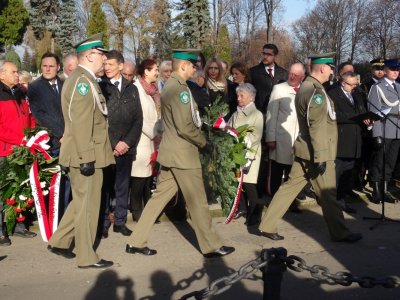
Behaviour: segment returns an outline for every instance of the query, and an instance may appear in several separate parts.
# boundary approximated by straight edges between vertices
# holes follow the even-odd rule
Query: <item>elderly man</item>
[[[399,77],[400,64],[397,59],[385,60],[384,73],[384,78],[371,87],[368,98],[369,104],[368,106],[370,111],[380,114],[384,114],[388,116],[388,120],[384,123],[380,121],[376,121],[373,126],[372,131],[374,150],[372,154],[370,167],[372,187],[373,186],[372,201],[376,203],[383,201],[383,194],[386,194],[385,201],[395,202],[395,200],[387,190],[387,185],[391,178],[398,154],[400,146],[400,129],[394,125],[400,126],[399,112],[400,84],[395,80]],[[383,145],[385,142],[385,153],[383,151]],[[383,164],[385,164],[385,171],[383,174]],[[385,154],[385,161],[383,159]]]
[[[13,62],[9,61],[0,60],[0,162],[4,160],[7,156],[11,154],[13,146],[17,146],[20,145],[24,136],[24,129],[32,128],[36,125],[30,112],[28,104],[21,96],[16,87],[19,81],[19,76],[17,67]],[[3,228],[3,202],[0,198],[0,246],[7,246],[11,245],[11,240],[7,237],[5,228]],[[14,232],[14,236],[18,236],[26,238],[31,238],[36,236],[36,233],[27,230],[23,222],[17,222]]]
[[[351,118],[366,112],[363,101],[362,94],[356,92],[358,85],[358,77],[356,73],[350,71],[342,74],[339,79],[339,85],[328,91],[328,94],[334,103],[338,128],[338,133],[337,156],[335,161],[336,169],[337,198],[341,205],[343,210],[348,213],[356,213],[356,210],[348,205],[345,201],[346,195],[351,194],[354,180],[353,176],[356,159],[360,158],[362,146],[362,125]],[[371,121],[365,120],[365,125],[369,126]]]
[[[269,150],[269,155],[270,163],[268,183],[270,193],[272,197],[281,185],[283,176],[287,180],[294,158],[292,148],[295,140],[298,134],[298,124],[295,106],[295,97],[301,83],[305,77],[305,69],[303,64],[299,63],[295,63],[290,68],[288,81],[274,86],[267,109],[266,126],[266,143]]]
[[[334,53],[311,56],[311,75],[303,82],[295,99],[296,110],[299,124],[299,134],[294,144],[294,151],[295,159],[289,175],[289,180],[284,183],[275,195],[259,227],[262,235],[274,240],[281,240],[285,238],[277,233],[277,224],[283,216],[299,192],[303,189],[307,182],[311,182],[322,208],[324,218],[327,224],[331,237],[334,241],[347,242],[355,242],[362,238],[361,234],[351,233],[345,225],[343,214],[336,198],[336,186],[334,161],[336,157],[337,137],[337,130],[336,119],[333,104],[323,88],[322,84],[328,80],[333,71]]]
[[[65,81],[72,73],[74,69],[75,70],[78,65],[78,59],[76,54],[74,53],[68,53],[70,54],[66,54],[63,58],[62,65],[63,63],[63,73],[60,77],[60,78]]]
[[[132,61],[128,60],[126,60],[123,64],[122,75],[125,79],[131,82],[133,82],[135,81],[136,71],[136,66]]]
[[[161,111],[164,130],[163,137],[159,149],[158,162],[162,165],[157,188],[146,205],[141,216],[135,228],[135,232],[131,237],[126,246],[126,253],[139,253],[143,255],[155,255],[157,251],[147,247],[147,242],[152,226],[161,212],[178,190],[178,185],[182,192],[192,221],[193,226],[201,251],[205,257],[219,257],[232,253],[235,249],[231,247],[223,246],[212,225],[212,220],[209,212],[201,168],[199,153],[200,148],[210,148],[201,131],[202,122],[199,116],[197,106],[192,97],[186,82],[193,75],[196,70],[197,55],[194,50],[176,50],[173,54],[173,72],[161,94]]]
[[[101,198],[101,191],[103,179],[103,168],[115,163],[111,146],[108,136],[107,123],[107,109],[105,99],[96,80],[95,74],[102,69],[105,58],[101,35],[97,35],[78,43],[75,47],[78,54],[79,65],[65,83],[62,95],[62,109],[65,121],[65,131],[59,159],[60,164],[69,168],[68,172],[71,182],[73,198],[64,215],[57,230],[50,239],[48,248],[50,252],[68,258],[72,258],[76,256],[70,249],[73,239],[75,243],[77,263],[79,268],[106,268],[111,266],[114,262],[101,259],[93,249],[98,221]]]

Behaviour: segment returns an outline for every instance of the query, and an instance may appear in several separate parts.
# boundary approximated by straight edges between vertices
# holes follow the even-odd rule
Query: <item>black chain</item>
[[[207,298],[211,296],[220,294],[231,288],[232,285],[244,278],[248,278],[252,274],[261,268],[265,267],[269,261],[261,258],[257,258],[257,259],[250,261],[242,266],[241,266],[239,270],[227,276],[222,277],[214,281],[206,288],[202,290],[192,292],[181,297],[180,300],[184,300],[193,297],[197,300],[198,299],[203,299]]]
[[[349,286],[354,283],[357,283],[360,287],[367,288],[371,288],[377,286],[382,286],[386,288],[395,288],[400,287],[400,277],[396,276],[392,276],[386,277],[382,279],[377,279],[373,277],[369,276],[360,276],[362,277],[354,276],[348,272],[343,272],[331,273],[327,267],[322,266],[318,265],[308,266],[304,260],[297,256],[291,255],[286,257],[282,256],[278,257],[285,262],[287,267],[292,270],[298,272],[304,271],[309,271],[311,276],[316,279],[321,281],[325,281],[330,284],[339,284],[345,286]]]
[[[207,298],[211,296],[220,294],[231,288],[232,285],[244,278],[249,278],[251,274],[264,267],[268,268],[268,264],[277,258],[278,259],[285,263],[286,267],[297,272],[308,271],[312,277],[320,281],[324,281],[330,284],[338,284],[344,286],[349,286],[354,283],[357,283],[360,287],[367,288],[371,288],[377,286],[382,286],[386,288],[395,288],[400,287],[400,277],[396,276],[391,276],[380,279],[368,276],[354,276],[349,272],[341,272],[331,273],[327,267],[319,265],[308,266],[305,260],[297,256],[291,255],[290,256],[282,255],[282,252],[277,252],[274,255],[274,251],[287,251],[283,248],[274,249],[273,248],[266,251],[271,251],[272,255],[266,256],[262,253],[260,257],[245,264],[236,272],[235,272],[230,275],[222,277],[214,281],[206,288],[199,291],[192,292],[181,297],[180,300],[184,300],[193,297],[197,300]]]

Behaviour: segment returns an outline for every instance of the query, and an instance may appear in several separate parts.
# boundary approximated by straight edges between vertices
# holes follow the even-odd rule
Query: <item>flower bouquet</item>
[[[246,165],[247,161],[246,155],[248,151],[254,152],[246,135],[253,130],[249,125],[244,125],[235,129],[227,126],[223,118],[229,109],[228,104],[224,102],[219,97],[215,103],[206,109],[206,114],[203,121],[208,125],[205,130],[207,140],[213,147],[211,153],[202,153],[201,159],[204,177],[209,188],[211,198],[219,200],[223,213],[227,218],[225,223],[229,223],[237,209],[240,200],[243,175],[242,168]]]
[[[25,130],[25,137],[21,145],[13,147],[13,153],[6,157],[0,164],[0,191],[1,197],[0,201],[4,201],[4,210],[6,227],[9,234],[11,233],[16,223],[24,221],[28,212],[32,213],[36,210],[39,222],[41,221],[48,224],[39,224],[41,231],[46,228],[46,238],[55,230],[54,223],[58,223],[58,197],[61,169],[57,163],[58,157],[53,158],[45,151],[50,147],[46,144],[49,139],[47,132],[44,128],[36,127],[37,128]],[[53,224],[49,224],[49,217],[51,218]],[[50,230],[52,226],[54,230]]]

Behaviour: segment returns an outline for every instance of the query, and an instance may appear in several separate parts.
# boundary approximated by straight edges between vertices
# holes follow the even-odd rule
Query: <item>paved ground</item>
[[[382,278],[388,275],[400,275],[400,223],[385,222],[372,231],[368,229],[375,221],[363,220],[363,216],[380,217],[380,206],[360,200],[352,205],[358,210],[358,214],[352,216],[345,214],[349,226],[354,231],[362,232],[365,238],[357,244],[344,244],[331,242],[321,214],[321,208],[315,205],[304,208],[303,214],[288,213],[280,226],[279,233],[285,236],[285,241],[275,242],[265,238],[249,234],[243,224],[244,218],[225,226],[222,217],[213,218],[214,223],[225,244],[235,246],[237,252],[222,259],[206,259],[199,253],[197,244],[189,223],[174,223],[166,221],[155,225],[148,245],[157,249],[159,253],[153,257],[125,254],[126,238],[110,231],[110,238],[101,241],[98,251],[102,257],[116,262],[113,268],[105,270],[83,270],[76,268],[74,260],[67,260],[49,253],[46,249],[47,244],[41,241],[40,237],[29,240],[16,237],[12,238],[13,246],[0,248],[0,299],[44,299],[48,300],[81,299],[91,300],[142,299],[178,299],[187,293],[204,288],[212,281],[233,272],[245,263],[257,257],[263,248],[286,247],[289,254],[300,256],[310,265],[316,264],[326,266],[333,272],[348,270],[355,275],[365,275]],[[309,273],[304,272],[298,273],[289,270],[285,272],[280,299],[400,299],[400,289],[387,289],[380,287],[369,289],[361,288],[354,284],[348,287],[332,285],[312,279]],[[263,287],[260,271],[251,278],[242,280],[226,292],[211,299],[262,299]],[[400,204],[386,204],[388,217],[400,219]],[[134,230],[135,224],[129,221],[128,226]]]

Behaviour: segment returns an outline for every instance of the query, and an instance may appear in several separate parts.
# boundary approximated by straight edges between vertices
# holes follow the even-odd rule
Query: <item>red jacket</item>
[[[24,135],[24,128],[32,128],[35,126],[35,122],[30,112],[28,104],[21,96],[15,95],[12,93],[10,88],[1,82],[0,83],[0,156],[7,156],[12,153],[12,147],[15,146],[20,145]]]

